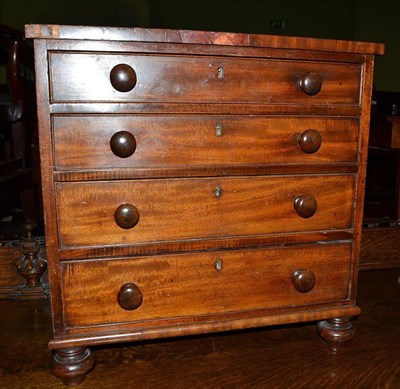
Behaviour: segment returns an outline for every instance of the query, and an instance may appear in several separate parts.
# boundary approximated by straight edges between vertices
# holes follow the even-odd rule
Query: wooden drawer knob
[[[126,283],[121,287],[117,297],[118,303],[124,310],[132,310],[137,309],[141,305],[143,300],[143,296],[141,291],[138,286],[133,283]]]
[[[132,67],[126,64],[118,64],[111,70],[110,75],[110,80],[112,85],[117,91],[122,92],[127,92],[131,90],[135,87],[137,80],[136,73]]]
[[[320,134],[317,130],[309,129],[300,134],[298,138],[298,143],[302,151],[306,153],[310,154],[314,153],[319,150],[320,146],[321,146],[322,138]]]
[[[128,229],[132,228],[138,223],[139,219],[139,213],[136,207],[130,204],[121,204],[116,210],[114,214],[114,217],[116,222],[118,226],[124,229]]]
[[[119,131],[112,136],[110,142],[110,146],[113,153],[117,156],[121,158],[126,158],[130,156],[135,152],[136,148],[136,141],[134,136],[130,133],[126,131]]]
[[[315,198],[313,196],[309,195],[300,195],[295,198],[294,203],[294,207],[299,216],[303,218],[309,218],[314,215],[317,209],[317,202]]]
[[[316,280],[314,273],[310,271],[306,270],[298,270],[292,274],[292,281],[294,286],[297,291],[302,293],[306,293],[310,291],[314,288]]]
[[[301,89],[302,90],[308,95],[314,95],[318,93],[321,89],[322,85],[322,79],[320,75],[318,73],[314,72],[309,72],[302,76],[299,81],[299,85]]]

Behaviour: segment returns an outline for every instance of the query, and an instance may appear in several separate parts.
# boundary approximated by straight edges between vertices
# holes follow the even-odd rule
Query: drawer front
[[[219,57],[150,55],[59,52],[50,52],[50,102],[137,102],[182,103],[193,102],[216,103],[263,103],[274,104],[278,103],[315,104],[327,105],[336,104],[359,105],[361,64],[335,64],[326,62],[249,59]],[[310,80],[309,72],[323,83],[319,92],[309,96],[298,84],[303,77],[303,85],[315,85],[315,79]],[[124,64],[130,67],[116,67]],[[120,79],[127,80],[125,85]]]
[[[147,242],[234,236],[243,236],[274,233],[308,231],[352,228],[352,217],[354,190],[354,175],[325,175],[327,176],[260,177],[148,180],[112,182],[56,183],[60,244],[64,247],[102,245],[121,245]]]
[[[348,290],[351,248],[351,244],[314,245],[274,249],[254,249],[187,254],[165,255],[157,257],[69,262],[62,264],[62,282],[64,298],[64,314],[68,327],[85,326],[151,320],[212,314],[220,314],[237,311],[299,306],[318,303],[324,303],[348,299]],[[301,283],[294,284],[300,269],[309,281],[307,287]]]
[[[165,117],[159,116],[100,116],[57,116],[53,118],[53,130],[55,145],[55,165],[58,170],[109,168],[184,167],[244,164],[304,164],[346,162],[357,162],[357,143],[359,122],[355,119],[317,118],[274,118],[270,117],[194,116]]]

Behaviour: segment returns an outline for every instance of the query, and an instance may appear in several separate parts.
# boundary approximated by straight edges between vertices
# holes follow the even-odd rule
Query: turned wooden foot
[[[54,375],[62,379],[64,384],[69,387],[80,385],[84,380],[87,373],[95,366],[95,355],[89,348],[77,347],[77,348],[57,350],[53,352],[53,356],[51,360],[51,367]]]
[[[319,322],[317,326],[317,331],[321,338],[325,340],[328,346],[333,352],[337,352],[344,344],[350,341],[354,338],[355,334],[355,329],[352,323],[352,317],[343,317],[341,318],[335,318]]]

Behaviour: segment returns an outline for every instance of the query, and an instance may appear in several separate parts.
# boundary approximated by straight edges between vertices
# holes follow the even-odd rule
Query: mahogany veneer
[[[68,385],[78,385],[94,365],[94,355],[87,346],[117,342],[317,320],[320,334],[335,349],[355,335],[350,320],[361,312],[355,304],[374,54],[384,53],[380,44],[254,35],[184,31],[40,25],[28,25],[25,35],[34,38],[43,186],[53,320],[52,371]]]

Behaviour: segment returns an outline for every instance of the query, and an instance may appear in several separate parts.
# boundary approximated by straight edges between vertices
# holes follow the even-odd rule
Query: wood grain
[[[185,179],[127,181],[117,182],[57,183],[59,233],[61,247],[101,245],[122,245],[148,242],[186,240],[196,238],[222,237],[276,233],[311,231],[330,229],[347,229],[352,227],[354,179],[352,175],[327,175],[318,177],[313,176]],[[131,229],[125,230],[118,227],[114,219],[114,213],[120,205],[125,203],[134,205],[138,209],[140,217],[138,224]],[[297,214],[293,204],[295,197],[302,194],[308,194],[316,198],[318,209],[314,216],[305,220]],[[220,197],[214,194],[217,188],[221,191]]]
[[[25,280],[19,273],[16,269],[14,263],[22,256],[17,245],[18,241],[12,242],[15,243],[15,247],[12,247],[7,244],[9,242],[0,241],[0,299],[12,299],[17,298],[23,285],[25,284]]]
[[[88,52],[98,52],[119,53],[124,52],[144,54],[144,53],[153,54],[183,55],[190,54],[209,56],[219,56],[257,58],[300,60],[315,60],[327,62],[354,63],[364,64],[365,54],[344,52],[333,52],[310,50],[295,49],[289,50],[277,48],[234,46],[219,46],[199,44],[185,45],[174,43],[170,43],[160,42],[156,44],[149,42],[85,40],[46,40],[48,50],[53,51],[62,51],[75,52],[79,51]]]
[[[82,355],[90,355],[86,346],[315,320],[323,320],[350,334],[348,323],[361,312],[355,304],[363,202],[374,53],[383,53],[383,46],[365,43],[205,32],[36,25],[26,27],[27,35],[35,39],[42,172],[50,280],[52,289],[53,337],[49,346],[54,349],[53,370],[70,385],[69,369],[84,373]],[[313,153],[302,153],[296,144],[301,126],[318,126],[322,136],[321,147]],[[128,130],[135,138],[123,159],[110,155],[109,142],[115,132]],[[119,299],[132,315],[139,314],[136,321],[121,308],[117,297],[128,283],[133,294],[138,287],[142,296],[133,304]],[[295,289],[290,280],[296,270],[307,275],[309,282]],[[301,197],[309,209],[294,208],[294,199]],[[68,365],[57,365],[62,355],[65,361],[73,355]],[[315,81],[312,88],[305,87],[306,80]],[[330,328],[325,336],[335,340]]]
[[[55,195],[54,191],[50,190],[54,185],[53,170],[52,139],[49,135],[51,122],[49,102],[49,81],[47,73],[44,69],[47,69],[47,58],[43,54],[46,50],[46,41],[34,40],[35,66],[35,75],[38,112],[38,123],[40,154],[41,180],[46,241],[46,250],[48,261],[48,274],[51,291],[50,295],[51,303],[53,308],[52,313],[53,333],[56,334],[63,332],[62,324],[61,309],[62,299],[59,278],[60,280],[60,269],[58,265],[57,250],[58,243],[57,222],[54,216],[56,212]]]
[[[313,242],[326,243],[334,241],[351,242],[353,237],[353,229],[339,230],[334,230],[330,229],[319,231],[272,234],[241,236],[239,237],[235,236],[204,239],[194,239],[186,241],[175,241],[165,242],[165,241],[137,243],[129,245],[119,245],[80,247],[60,248],[57,255],[60,261],[68,261],[76,259],[94,258],[107,256],[110,257],[140,255],[159,254],[205,250],[230,249],[235,249],[245,247],[276,246],[289,245]]]
[[[135,328],[143,326],[142,320],[157,320],[151,326],[161,326],[162,321],[166,321],[169,326],[180,322],[179,317],[188,317],[245,310],[267,309],[343,300],[347,299],[351,245],[302,246],[278,249],[223,251],[207,253],[165,255],[158,257],[87,261],[83,262],[68,262],[63,267],[64,310],[67,328],[129,322],[139,322]],[[143,304],[134,311],[125,311],[118,305],[117,296],[121,287],[127,283],[133,283],[141,290],[143,297]],[[309,293],[301,293],[296,290],[292,281],[293,273],[299,269],[306,269],[313,272],[316,278],[315,286]],[[221,265],[220,271],[216,267],[216,261],[220,261]]]
[[[345,162],[357,162],[358,119],[329,118],[281,117],[277,118],[260,116],[253,117],[245,116],[158,116],[148,115],[106,116],[102,115],[80,116],[53,116],[53,134],[55,145],[55,169],[60,170],[127,168],[140,169],[158,168],[177,168],[186,169],[203,167],[208,170],[214,166],[247,165],[255,164],[259,167],[266,164],[292,165],[297,164],[317,164]],[[136,151],[128,158],[121,158],[113,154],[110,147],[110,141],[113,135],[120,131],[126,131],[133,135],[136,141]],[[303,152],[298,143],[298,135],[310,129],[317,130],[322,139],[321,146],[317,152],[310,154]],[[216,135],[216,128],[219,124],[222,134]]]
[[[360,269],[369,269],[387,267],[400,267],[400,227],[393,226],[395,227],[383,227],[363,228],[360,258]]]
[[[355,64],[335,64],[310,62],[246,59],[232,59],[224,57],[169,56],[131,54],[73,53],[51,52],[49,57],[50,75],[50,99],[52,103],[63,102],[167,102],[182,103],[186,102],[209,103],[251,103],[256,102],[279,103],[294,103],[306,105],[312,102],[323,105],[336,104],[358,105],[361,71],[360,66]],[[112,87],[110,80],[110,72],[117,64],[126,64],[132,67],[136,73],[137,81],[136,86],[129,92],[119,92]],[[299,80],[305,73],[316,72],[321,76],[323,85],[320,93],[310,97],[297,86]],[[220,79],[218,71],[223,68],[224,76]]]
[[[126,387],[150,389],[160,388],[171,389],[188,387],[197,389],[210,388],[236,388],[245,389],[270,387],[281,389],[298,389],[300,381],[303,388],[325,388],[332,389],[350,387],[381,388],[395,388],[400,379],[400,366],[398,362],[400,329],[398,269],[360,272],[357,300],[363,311],[356,323],[358,330],[356,338],[340,353],[332,354],[315,334],[315,324],[299,324],[287,326],[279,326],[203,336],[197,336],[103,346],[96,347],[97,367],[80,387],[81,389]],[[48,361],[50,353],[47,347],[48,334],[51,329],[50,306],[48,302],[19,303],[12,301],[0,301],[0,345],[4,358],[0,359],[1,381],[4,388],[27,388],[54,389],[63,388],[62,382],[48,372]]]
[[[115,170],[114,168],[98,169],[54,171],[54,181],[61,181],[69,182],[80,181],[104,181],[125,180],[147,178],[166,178],[189,177],[214,177],[274,175],[317,174],[342,174],[351,173],[356,174],[358,169],[358,165],[355,161],[354,163],[335,163],[313,164],[306,165],[302,164],[285,164],[281,163],[269,164],[218,165],[194,166],[165,167],[135,168],[126,168]]]
[[[361,245],[363,214],[364,206],[365,184],[367,165],[368,146],[370,122],[370,112],[372,92],[374,61],[374,57],[370,55],[366,57],[365,63],[363,66],[363,82],[361,91],[362,107],[362,113],[360,119],[359,153],[359,168],[356,183],[355,194],[354,217],[354,225],[355,229],[354,234],[354,240],[353,253],[355,258],[359,261]],[[353,264],[356,270],[353,273],[353,279],[350,288],[350,294],[355,299],[357,284],[357,268],[358,263],[354,262]]]
[[[89,104],[82,102],[70,102],[66,103],[54,103],[49,106],[50,114],[112,114],[117,111],[121,114],[164,114],[167,112],[172,115],[188,114],[207,115],[283,115],[338,116],[359,117],[361,110],[359,106],[335,105],[327,105],[313,104],[311,101],[309,105],[275,104],[256,103],[252,104],[218,103],[200,103],[202,104],[188,103],[181,104],[160,102],[158,103],[139,103],[124,102],[123,104],[116,102],[105,103],[93,102]]]
[[[115,41],[138,41],[161,42],[216,45],[224,45],[270,47],[276,47],[288,49],[297,49],[308,50],[317,49],[323,51],[333,51],[378,54],[384,54],[384,45],[377,43],[356,42],[336,40],[321,39],[298,37],[286,37],[282,36],[232,33],[200,31],[133,28],[121,28],[78,26],[65,26],[46,24],[48,25],[25,25],[25,37],[40,39],[82,39]]]

